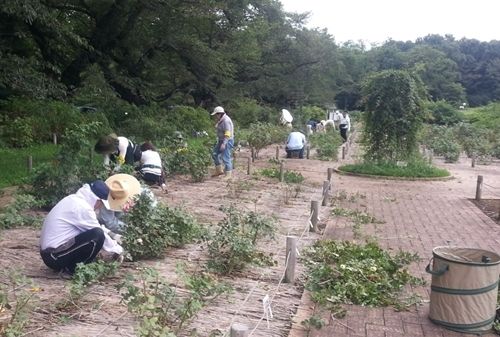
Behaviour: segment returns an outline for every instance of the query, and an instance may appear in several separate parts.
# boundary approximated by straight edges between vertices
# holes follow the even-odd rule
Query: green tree
[[[365,109],[364,120],[365,125],[364,140],[366,147],[365,159],[370,161],[383,162],[395,162],[399,160],[407,160],[413,155],[417,145],[417,133],[422,123],[424,114],[423,101],[425,90],[418,76],[401,70],[386,70],[369,76],[363,86],[363,92]]]

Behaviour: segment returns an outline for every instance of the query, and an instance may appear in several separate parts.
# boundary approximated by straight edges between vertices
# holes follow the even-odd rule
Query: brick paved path
[[[438,160],[437,164],[450,170],[456,179],[445,181],[407,181],[377,180],[359,177],[334,175],[335,190],[344,190],[349,195],[358,196],[354,202],[345,201],[340,207],[361,209],[386,223],[382,224],[363,226],[363,235],[374,236],[382,247],[395,250],[399,249],[418,253],[422,261],[411,265],[410,269],[413,275],[426,278],[428,285],[412,290],[423,297],[424,303],[406,312],[396,312],[391,308],[368,308],[357,306],[347,306],[347,316],[342,319],[333,319],[327,314],[322,315],[327,325],[308,334],[299,323],[312,315],[314,305],[308,298],[307,293],[303,296],[302,303],[295,318],[290,337],[361,336],[371,337],[422,336],[469,336],[446,330],[430,322],[428,318],[431,277],[424,270],[432,253],[432,249],[437,246],[452,245],[485,249],[500,253],[500,226],[484,214],[469,199],[474,197],[477,175],[483,175],[485,181],[494,186],[500,186],[500,163],[472,168],[468,159],[462,158],[459,164],[444,164]],[[331,216],[327,223],[324,238],[353,240],[352,228],[346,219]],[[483,198],[500,198],[492,189],[484,191]]]

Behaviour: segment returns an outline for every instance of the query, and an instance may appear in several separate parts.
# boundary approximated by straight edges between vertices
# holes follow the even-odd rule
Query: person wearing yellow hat
[[[216,125],[217,135],[217,141],[213,149],[212,156],[216,169],[213,176],[217,176],[225,174],[226,178],[230,178],[232,174],[232,160],[231,156],[234,143],[234,128],[232,120],[226,113],[223,107],[217,105],[211,114],[213,117],[215,114],[217,121]]]
[[[97,217],[98,221],[109,230],[112,237],[115,237],[115,234],[120,234],[124,231],[125,223],[121,220],[123,213],[123,207],[138,194],[141,193],[141,186],[139,181],[135,177],[128,174],[115,174],[108,178],[105,182],[110,191],[107,205],[99,210]]]

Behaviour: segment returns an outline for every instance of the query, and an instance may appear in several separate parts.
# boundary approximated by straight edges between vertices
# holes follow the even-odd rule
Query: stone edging
[[[416,177],[400,177],[390,176],[372,175],[359,173],[355,173],[346,171],[339,170],[338,168],[333,168],[334,171],[339,174],[344,175],[362,177],[377,179],[395,180],[410,181],[446,181],[450,180],[455,179],[455,177],[451,175],[446,177],[420,177],[422,178]]]

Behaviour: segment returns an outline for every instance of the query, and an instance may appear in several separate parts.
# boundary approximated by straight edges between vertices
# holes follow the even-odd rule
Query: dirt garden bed
[[[244,323],[255,329],[253,336],[287,336],[303,292],[303,285],[300,277],[295,284],[280,283],[285,265],[285,244],[287,234],[299,237],[298,248],[309,244],[318,238],[318,234],[308,232],[308,221],[311,200],[321,198],[321,183],[326,177],[328,163],[299,160],[287,161],[287,168],[301,171],[305,178],[297,197],[285,200],[286,186],[272,179],[246,175],[247,152],[243,151],[239,156],[234,182],[224,182],[219,179],[210,179],[202,183],[192,183],[185,177],[177,177],[168,182],[169,194],[154,191],[159,199],[171,206],[181,206],[196,217],[200,223],[213,227],[224,215],[218,208],[222,205],[234,204],[238,209],[256,211],[262,214],[276,217],[278,224],[278,232],[275,239],[259,242],[259,250],[271,256],[274,262],[272,266],[250,266],[242,272],[221,279],[234,289],[229,295],[219,297],[200,311],[178,336],[220,336],[227,332],[233,322]],[[203,242],[191,244],[181,249],[170,249],[164,259],[124,263],[114,277],[89,288],[87,293],[76,303],[65,307],[60,304],[68,299],[68,289],[70,281],[61,278],[58,274],[51,271],[42,263],[38,251],[39,229],[19,228],[1,231],[0,236],[0,270],[17,271],[28,278],[37,297],[28,327],[23,330],[26,336],[134,336],[138,321],[120,301],[121,297],[116,287],[123,281],[128,273],[137,273],[138,268],[145,265],[153,267],[174,286],[179,282],[175,270],[179,262],[185,263],[192,272],[200,271],[207,258]],[[254,170],[271,165],[269,159],[275,156],[275,147],[261,151],[260,158],[254,164]],[[266,295],[270,296],[273,318],[268,324],[264,318],[262,301]],[[8,277],[5,273],[0,276],[0,283],[9,284]],[[296,271],[299,276],[303,267],[297,265]],[[326,215],[321,217],[326,222]],[[4,315],[4,322],[8,317]]]

